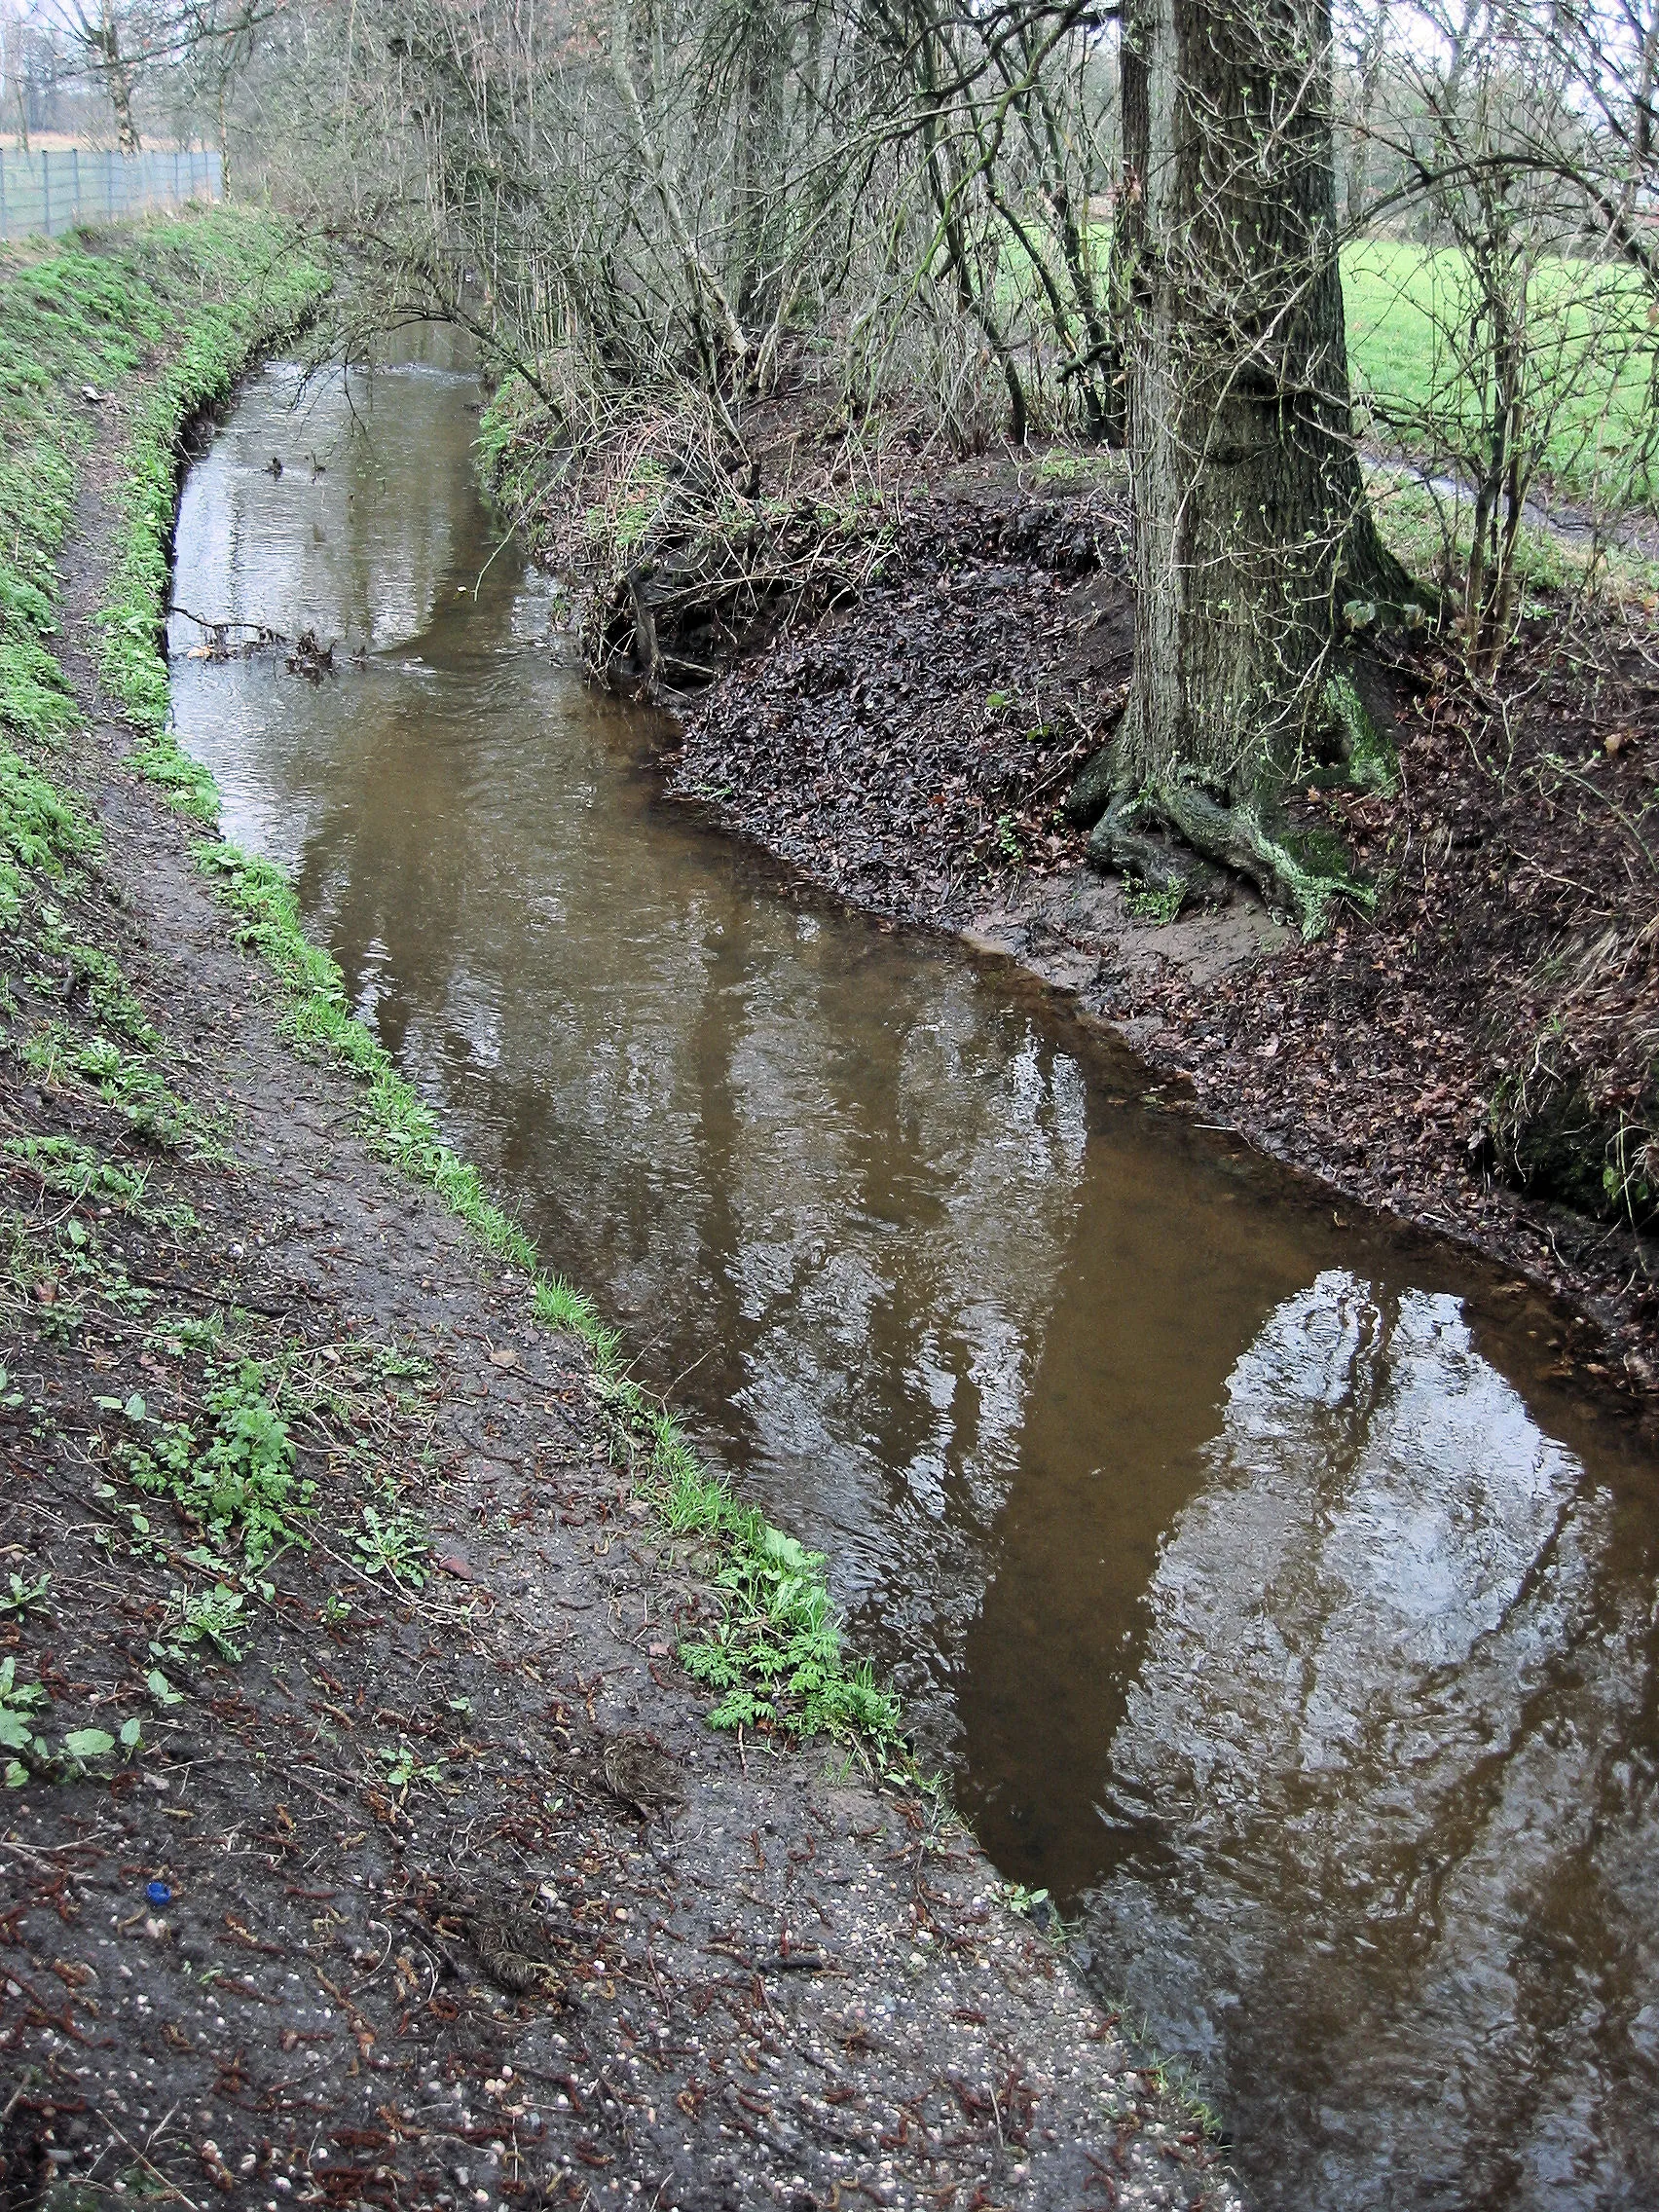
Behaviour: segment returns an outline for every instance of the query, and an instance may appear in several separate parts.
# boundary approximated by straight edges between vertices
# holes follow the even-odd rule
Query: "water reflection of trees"
[[[1654,1533],[1650,1508],[1630,1510],[1538,1430],[1514,1389],[1474,1350],[1455,1301],[1412,1292],[1385,1298],[1335,1272],[1279,1307],[1234,1371],[1210,1480],[1179,1516],[1151,1583],[1146,1652],[1112,1745],[1108,1808],[1153,1816],[1155,1841],[1121,1866],[1089,1904],[1103,1952],[1125,1959],[1159,2034],[1195,2054],[1239,2115],[1243,2162],[1264,2202],[1309,2207],[1659,2202],[1659,1827],[1655,1824]]]

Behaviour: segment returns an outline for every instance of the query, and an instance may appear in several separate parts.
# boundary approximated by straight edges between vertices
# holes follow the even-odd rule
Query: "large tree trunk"
[[[1273,830],[1281,791],[1340,742],[1327,696],[1340,596],[1407,582],[1375,540],[1352,440],[1334,199],[1328,0],[1133,0],[1125,13],[1123,62],[1125,173],[1120,200],[1120,300],[1125,312],[1126,433],[1133,489],[1137,642],[1129,704],[1109,756],[1088,780],[1107,812],[1096,853],[1150,874],[1140,833],[1150,818],[1303,905],[1302,873]]]

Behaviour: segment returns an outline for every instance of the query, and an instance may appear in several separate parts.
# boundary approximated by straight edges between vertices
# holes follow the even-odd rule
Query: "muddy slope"
[[[1122,711],[1132,651],[1124,486],[1109,470],[1062,455],[1044,463],[977,462],[910,494],[893,553],[857,603],[775,639],[685,706],[682,737],[665,763],[672,789],[856,902],[896,918],[950,928],[1017,958],[1121,1031],[1159,1075],[1191,1085],[1175,1102],[1320,1178],[1341,1198],[1465,1240],[1547,1285],[1561,1301],[1561,1357],[1651,1407],[1659,1390],[1659,1259],[1652,1235],[1558,1201],[1552,1192],[1600,1200],[1609,1133],[1625,1129],[1633,1198],[1659,1191],[1651,1128],[1655,994],[1659,992],[1659,705],[1650,620],[1636,607],[1530,623],[1495,693],[1478,693],[1460,674],[1452,640],[1393,650],[1365,682],[1398,744],[1403,775],[1393,796],[1308,793],[1300,811],[1336,824],[1385,892],[1376,924],[1356,917],[1306,947],[1243,887],[1227,905],[1161,924],[1085,862],[1085,841],[1057,812],[1068,782]]]
[[[1212,2149],[1077,1984],[1056,1944],[1003,1904],[990,1866],[932,1804],[825,1752],[713,1735],[674,1655],[678,1631],[710,1617],[709,1560],[659,1528],[617,1472],[584,1349],[528,1321],[526,1282],[364,1148],[351,1082],[280,1040],[278,997],[194,865],[190,828],[122,765],[127,736],[94,695],[86,631],[104,574],[107,524],[96,489],[121,429],[113,414],[68,562],[69,670],[92,726],[45,764],[102,823],[102,852],[51,884],[2,939],[10,999],[0,1087],[6,1229],[0,1679],[36,1745],[0,1803],[0,2207],[154,2193],[186,2204],[1234,2204]],[[156,1494],[172,1423],[222,1442],[225,1497]],[[296,1455],[268,1546],[249,1540],[256,1471],[273,1465],[275,1419]]]

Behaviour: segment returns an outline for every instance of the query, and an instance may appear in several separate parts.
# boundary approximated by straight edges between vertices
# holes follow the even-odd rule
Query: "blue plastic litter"
[[[164,1906],[169,1902],[172,1894],[168,1885],[161,1880],[153,1880],[147,1884],[145,1894],[148,1900],[154,1906]]]

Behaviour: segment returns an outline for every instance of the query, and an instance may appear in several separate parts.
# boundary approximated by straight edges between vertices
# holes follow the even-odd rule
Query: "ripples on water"
[[[782,1520],[827,1549],[858,1641],[897,1669],[919,1729],[1003,1870],[1081,1915],[1099,1977],[1194,2067],[1260,2204],[1296,2208],[1659,2205],[1659,1864],[1655,1464],[1613,1419],[1546,1383],[1548,1313],[1457,1259],[1350,1226],[1219,1140],[1145,1110],[1135,1064],[1008,968],[845,914],[656,797],[648,723],[586,693],[559,647],[557,593],[505,547],[470,485],[473,387],[435,360],[315,388],[297,418],[291,370],[256,379],[184,493],[175,596],[198,612],[315,630],[367,657],[316,687],[266,662],[174,665],[178,724],[225,789],[228,832],[287,864],[362,1013],[560,1266],[597,1290],[722,1462]]]

